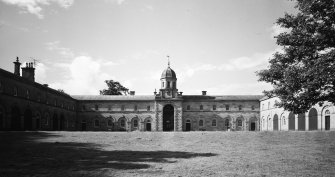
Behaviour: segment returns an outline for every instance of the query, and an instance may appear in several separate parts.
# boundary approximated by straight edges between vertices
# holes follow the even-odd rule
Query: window
[[[175,90],[176,86],[176,82],[173,82],[173,87]]]
[[[111,110],[111,105],[109,105],[108,108],[108,110]]]
[[[242,105],[239,105],[238,108],[240,110],[242,110]]]
[[[82,110],[86,110],[86,106],[84,105],[82,105]]]
[[[26,98],[29,99],[30,97],[30,91],[28,90],[26,90]]]
[[[200,105],[200,110],[203,110],[203,105]]]
[[[57,100],[55,98],[54,103],[54,105],[57,106]]]
[[[242,126],[242,120],[238,120],[237,122],[237,126]]]
[[[203,127],[203,120],[199,120],[199,127]]]
[[[112,126],[112,121],[113,120],[109,119],[107,124],[108,126]]]
[[[255,110],[255,106],[251,106],[251,110]]]
[[[217,121],[218,120],[214,119],[212,121],[212,126],[217,126]]]
[[[325,115],[330,115],[330,111],[328,110],[326,110],[325,113]]]
[[[216,110],[216,105],[213,105],[213,110]]]
[[[227,111],[229,110],[229,105],[227,105],[225,106]]]
[[[137,111],[138,109],[136,104],[134,107],[134,111]]]
[[[147,111],[150,111],[150,106],[147,106]]]
[[[190,105],[187,105],[187,110],[190,110]]]
[[[95,127],[99,127],[100,125],[100,124],[99,120],[95,120],[94,125]]]
[[[168,81],[167,84],[167,88],[170,88],[170,81]]]
[[[125,106],[123,104],[121,107],[121,111],[124,111],[125,110]]]
[[[136,127],[138,127],[138,120],[134,120],[133,122],[133,126]]]
[[[17,87],[14,87],[13,91],[13,95],[16,96],[18,96],[18,91]]]
[[[98,110],[99,106],[98,108],[98,105],[95,105],[95,110]]]
[[[121,128],[122,127],[125,127],[125,120],[123,118],[120,123]]]

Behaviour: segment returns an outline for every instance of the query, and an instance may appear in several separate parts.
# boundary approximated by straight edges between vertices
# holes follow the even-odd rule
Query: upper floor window
[[[190,105],[187,105],[187,110],[190,110]]]
[[[242,105],[239,105],[238,108],[240,110],[242,110]]]
[[[1,80],[0,82],[0,92],[4,91],[3,90],[3,85]]]
[[[125,106],[123,105],[121,105],[121,111],[124,111],[125,110]]]
[[[199,127],[202,127],[203,125],[203,120],[199,120]]]
[[[226,110],[229,110],[230,109],[229,105],[224,106],[226,107]]]
[[[86,110],[86,106],[84,105],[82,105],[82,110]]]
[[[167,88],[170,88],[170,81],[168,81],[167,84]]]
[[[54,105],[57,106],[57,100],[55,98],[54,103]]]
[[[251,110],[255,110],[255,106],[251,106]]]
[[[29,99],[30,97],[30,91],[28,90],[26,90],[26,98]]]
[[[217,126],[217,121],[218,120],[214,119],[212,121],[212,126]]]
[[[99,108],[99,106],[97,105],[95,105],[95,110],[98,110]]]
[[[138,109],[137,105],[134,106],[134,111],[137,111]]]
[[[216,110],[216,105],[213,105],[213,110]]]
[[[200,105],[200,110],[203,110],[203,105]]]
[[[18,96],[18,91],[17,87],[14,87],[13,91],[13,95],[16,96]]]
[[[175,90],[176,86],[176,82],[173,82],[173,87]]]
[[[147,111],[150,111],[150,106],[147,106]]]
[[[108,110],[111,110],[111,105],[109,105],[108,108]]]

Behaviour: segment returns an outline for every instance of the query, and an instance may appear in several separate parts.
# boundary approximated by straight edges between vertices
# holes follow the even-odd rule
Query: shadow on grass
[[[98,171],[104,169],[115,169],[119,170],[138,169],[147,169],[151,167],[152,163],[175,163],[177,159],[188,159],[198,157],[209,157],[214,156],[217,154],[209,153],[198,153],[175,151],[131,151],[127,150],[123,151],[111,151],[103,150],[100,145],[91,143],[61,142],[43,142],[41,140],[51,137],[56,137],[61,135],[45,132],[0,132],[0,165],[0,176],[23,175],[50,174],[54,174],[51,176],[60,176],[52,172],[63,172],[69,174],[69,172],[82,171]]]

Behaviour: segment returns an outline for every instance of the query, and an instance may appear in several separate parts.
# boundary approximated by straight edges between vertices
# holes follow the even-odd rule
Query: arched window
[[[215,126],[213,127],[217,126],[217,121],[218,120],[214,119],[212,121],[212,126]]]
[[[99,120],[95,120],[94,125],[95,127],[99,127],[100,125],[100,121]]]
[[[138,120],[136,118],[133,122],[133,126],[136,127],[138,127]]]
[[[203,120],[199,120],[199,127],[202,127],[203,125]]]
[[[122,127],[125,127],[125,120],[123,118],[120,123],[121,128]]]
[[[113,124],[112,120],[110,119],[109,119],[107,124],[108,126],[112,126]]]
[[[237,126],[242,126],[242,120],[239,119],[237,122]]]

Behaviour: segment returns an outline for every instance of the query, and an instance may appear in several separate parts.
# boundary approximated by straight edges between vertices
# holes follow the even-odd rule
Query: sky
[[[263,82],[259,82],[255,72],[267,68],[269,59],[273,53],[280,50],[274,36],[285,30],[275,25],[275,20],[287,13],[295,13],[294,2],[287,0],[116,0],[0,0],[0,68],[13,72],[14,68],[13,62],[18,55],[22,63],[36,61],[36,81],[55,89],[62,89],[67,93],[73,95],[98,95],[100,90],[107,88],[104,81],[112,79],[135,91],[137,95],[152,95],[155,89],[160,90],[160,75],[167,66],[169,55],[172,69],[177,73],[177,88],[185,95],[200,95],[204,89],[208,95],[261,95],[262,91],[272,89],[271,85]]]

